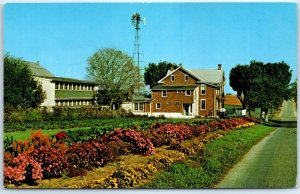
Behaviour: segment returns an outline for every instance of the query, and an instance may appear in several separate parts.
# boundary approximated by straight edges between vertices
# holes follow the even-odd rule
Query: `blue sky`
[[[142,17],[146,17],[146,25],[141,26],[141,52],[144,53],[143,66],[151,62],[167,61],[181,64],[188,69],[212,69],[217,68],[217,64],[222,63],[227,81],[225,91],[233,93],[229,85],[229,71],[237,64],[249,64],[252,59],[265,62],[273,62],[284,61],[288,63],[293,71],[293,80],[297,75],[297,8],[295,3],[95,3],[83,4],[67,3],[39,4],[35,3],[19,4],[9,3],[4,5],[4,52],[8,52],[12,55],[33,62],[37,61],[55,75],[61,77],[68,77],[82,79],[86,79],[87,58],[97,50],[103,48],[115,48],[123,51],[132,56],[133,55],[134,29],[131,24],[131,15],[135,12],[139,12]]]

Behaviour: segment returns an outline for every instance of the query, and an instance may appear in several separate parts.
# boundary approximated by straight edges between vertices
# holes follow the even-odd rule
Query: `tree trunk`
[[[265,122],[268,122],[268,108],[266,108],[265,115]]]
[[[112,110],[112,106],[114,102],[114,98],[112,98],[110,102],[110,107]]]

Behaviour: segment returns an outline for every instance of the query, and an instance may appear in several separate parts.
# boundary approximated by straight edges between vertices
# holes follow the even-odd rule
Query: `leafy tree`
[[[244,108],[248,107],[250,111],[250,109],[255,107],[260,108],[267,113],[270,108],[278,108],[282,105],[283,101],[288,99],[290,95],[289,87],[289,83],[291,78],[291,71],[289,65],[284,62],[262,64],[264,63],[252,60],[249,65],[238,65],[231,70],[230,75],[230,86],[236,91],[239,98]]]
[[[150,89],[151,88],[157,85],[157,82],[165,76],[168,70],[170,70],[173,66],[173,68],[177,68],[177,67],[182,64],[177,65],[173,63],[164,61],[163,62],[159,62],[158,64],[153,63],[149,63],[148,65],[149,66],[145,68],[144,78],[145,82],[146,85],[150,85]]]
[[[230,85],[234,91],[237,91],[237,96],[242,104],[243,108],[246,108],[247,102],[247,95],[250,89],[249,83],[248,80],[248,66],[244,65],[238,65],[230,70]]]
[[[44,101],[46,97],[45,93],[42,89],[42,86],[37,83],[34,79],[30,70],[27,62],[19,58],[16,58],[8,54],[5,54],[4,59],[4,104],[5,108],[11,107],[14,108],[23,108],[36,107],[40,105]]]
[[[97,51],[90,57],[88,59],[87,73],[89,78],[99,84],[100,88],[98,98],[98,102],[101,104],[106,104],[112,106],[121,102],[125,100],[127,96],[132,96],[135,90],[142,81],[138,80],[137,81],[138,67],[134,65],[132,57],[121,51],[115,49],[109,48],[105,48]]]

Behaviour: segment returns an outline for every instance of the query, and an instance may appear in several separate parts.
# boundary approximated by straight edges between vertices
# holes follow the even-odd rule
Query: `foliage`
[[[4,56],[4,107],[7,108],[11,107],[15,109],[17,108],[21,108],[36,107],[43,102],[46,97],[43,91],[41,86],[33,79],[33,75],[28,66],[28,62],[25,61],[19,58],[16,58],[6,53]]]
[[[31,153],[32,158],[39,163],[40,163],[43,170],[43,178],[55,178],[60,177],[67,166],[67,161],[65,155],[61,153],[63,152],[56,150],[58,149],[51,148],[44,146],[42,146],[32,151],[34,152]]]
[[[88,170],[106,165],[109,162],[119,159],[121,155],[133,154],[152,155],[144,158],[148,162],[140,166],[121,168],[113,173],[111,177],[106,178],[97,183],[93,182],[86,185],[83,187],[101,187],[104,185],[111,187],[131,187],[137,184],[146,177],[152,176],[155,171],[164,169],[179,161],[185,160],[186,156],[194,154],[202,150],[204,145],[221,137],[229,131],[235,128],[249,127],[254,125],[253,120],[248,118],[237,118],[215,121],[202,125],[173,124],[167,123],[160,124],[156,123],[151,125],[151,129],[146,131],[138,131],[131,129],[116,129],[112,132],[108,134],[102,134],[98,136],[94,136],[93,140],[85,140],[81,142],[65,144],[70,135],[62,131],[56,134],[51,137],[44,134],[40,131],[32,132],[30,137],[25,141],[13,141],[8,139],[5,144],[4,163],[7,170],[7,175],[4,181],[16,184],[26,183],[31,184],[35,182],[34,178],[30,178],[31,169],[27,170],[20,175],[20,169],[25,168],[22,163],[14,163],[19,156],[25,156],[21,159],[35,166],[38,164],[42,171],[42,177],[45,179],[61,177],[63,173],[71,177],[85,175]],[[169,145],[168,149],[157,148],[157,153],[151,141],[147,136],[150,136],[157,145]],[[215,167],[218,162],[212,161],[210,166]],[[13,169],[17,171],[17,175],[12,173]],[[23,175],[25,172],[30,175]],[[11,142],[11,146],[7,145]]]
[[[120,141],[129,143],[131,148],[130,150],[131,152],[136,154],[151,155],[155,153],[155,150],[153,145],[151,141],[147,138],[141,134],[134,130],[128,129],[116,129],[111,133],[107,136],[102,139],[103,143],[108,143],[113,141],[120,142]],[[128,147],[129,146],[125,146],[121,152],[127,153]]]
[[[97,51],[90,57],[88,59],[87,73],[89,78],[97,83],[101,86],[100,90],[102,90],[101,95],[97,95],[98,101],[102,104],[107,104],[111,106],[115,103],[119,103],[125,100],[126,94],[132,95],[138,81],[134,79],[138,73],[138,68],[134,65],[132,57],[121,51],[114,49],[109,48],[105,48]]]
[[[94,140],[89,140],[91,141],[83,142],[84,143],[79,142],[74,144],[69,147],[66,155],[68,163],[71,167],[73,167],[77,169],[87,169],[89,170],[94,168],[103,166],[104,165],[113,159],[113,154],[109,148],[103,144],[99,142]]]
[[[272,63],[267,63],[265,64],[252,60],[249,65],[238,65],[231,70],[230,75],[230,85],[237,93],[238,98],[240,99],[243,106],[243,108],[249,107],[249,108],[253,107],[260,108],[267,113],[269,108],[277,108],[281,106],[284,100],[286,100],[290,97],[289,85],[291,77],[291,71],[289,65],[284,62]]]
[[[38,180],[39,180],[43,177],[41,165],[39,163],[27,156],[19,154],[18,156],[13,158],[10,163],[4,163],[4,177],[5,182],[7,182],[17,184],[25,183],[33,184]]]
[[[169,123],[161,125],[160,124],[155,127],[159,126],[158,127],[156,130],[155,128],[151,130],[145,131],[145,135],[149,137],[153,143],[155,147],[159,147],[163,145],[170,145],[171,142],[176,141],[181,142],[186,139],[188,139],[192,137],[192,133],[191,129],[188,125],[180,124],[175,125],[173,124],[167,124]]]
[[[238,162],[243,155],[254,145],[273,130],[273,128],[260,125],[256,125],[255,127],[239,130],[232,131],[222,138],[212,141],[206,145],[202,151],[192,155],[186,160],[170,166],[171,167],[161,173],[157,174],[151,182],[143,186],[147,188],[209,188],[216,184],[232,166]]]
[[[153,63],[149,63],[147,67],[145,67],[144,79],[146,85],[150,85],[150,89],[151,88],[157,85],[157,82],[164,77],[167,73],[167,71],[171,69],[172,68],[177,68],[177,67],[182,64],[177,65],[174,63],[163,61],[164,62],[160,62],[157,64]]]

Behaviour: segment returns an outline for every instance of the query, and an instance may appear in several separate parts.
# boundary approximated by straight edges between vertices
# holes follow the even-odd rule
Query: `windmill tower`
[[[142,62],[141,58],[142,54],[141,52],[140,54],[140,45],[141,47],[139,40],[140,42],[140,34],[139,36],[140,24],[143,23],[144,25],[145,21],[145,17],[143,20],[143,22],[139,13],[134,13],[132,16],[131,20],[133,27],[134,25],[135,31],[134,47],[133,58],[135,63],[137,64],[138,68],[138,74],[136,75],[136,79],[137,89],[139,93],[140,91],[140,66]]]

